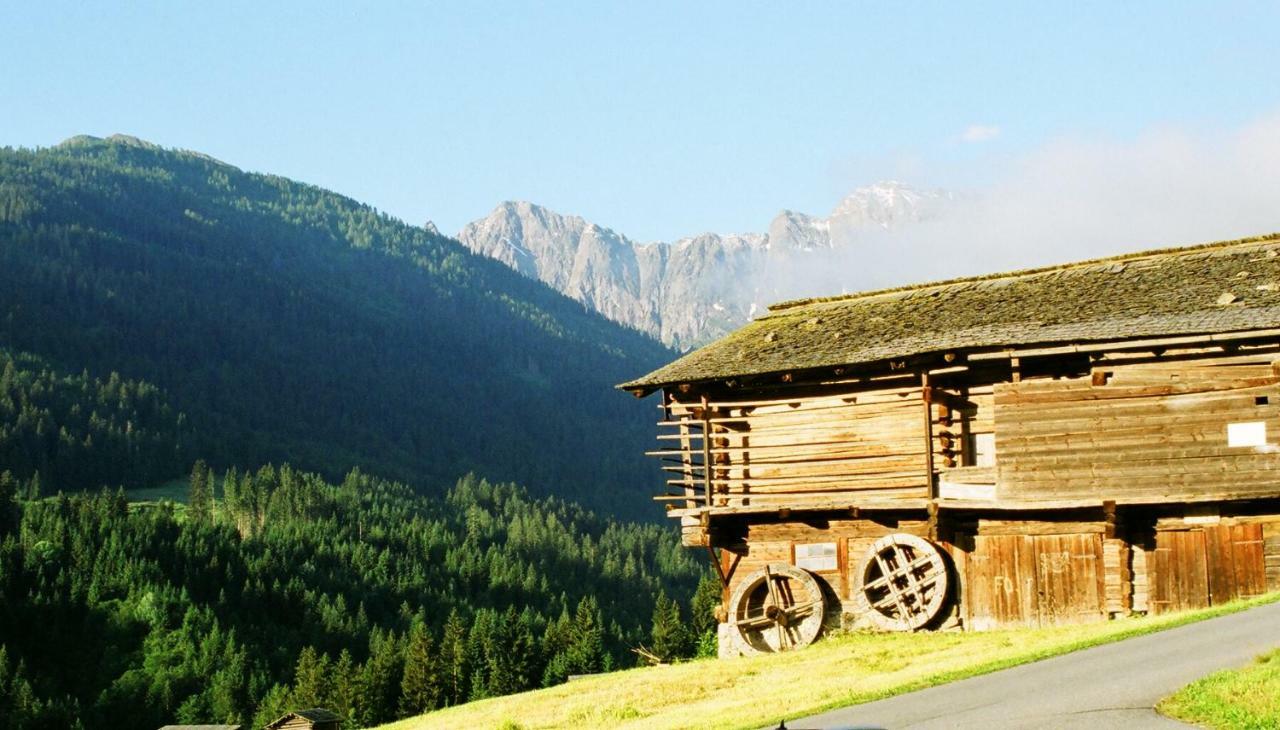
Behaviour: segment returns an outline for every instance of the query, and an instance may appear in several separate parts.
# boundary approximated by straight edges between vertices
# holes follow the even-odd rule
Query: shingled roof
[[[838,297],[791,301],[772,306],[767,314],[719,340],[690,353],[664,367],[618,387],[645,391],[668,385],[815,368],[861,364],[933,353],[1028,345],[1227,332],[1280,327],[1280,233],[1246,239],[1140,253],[1046,268],[946,281]]]

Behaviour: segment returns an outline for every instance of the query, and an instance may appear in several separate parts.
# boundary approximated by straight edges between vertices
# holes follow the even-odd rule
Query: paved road
[[[1242,612],[1076,652],[879,701],[836,710],[808,718],[789,720],[786,726],[798,729],[871,728],[926,730],[958,728],[1002,729],[1007,728],[1087,728],[1094,729],[1187,728],[1182,724],[1160,716],[1151,709],[1162,698],[1198,678],[1221,669],[1247,665],[1256,655],[1280,646],[1280,602]]]

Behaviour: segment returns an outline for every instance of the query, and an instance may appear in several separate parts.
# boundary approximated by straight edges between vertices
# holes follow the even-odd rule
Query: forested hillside
[[[647,496],[661,476],[636,447],[650,438],[652,414],[611,387],[665,361],[671,354],[656,342],[605,320],[555,292],[424,228],[411,226],[334,193],[277,177],[247,173],[199,154],[166,150],[129,138],[77,138],[51,149],[0,151],[0,344],[23,370],[60,372],[32,404],[0,394],[0,428],[37,434],[44,450],[18,449],[26,461],[12,467],[25,473],[65,426],[68,440],[99,439],[103,420],[149,432],[128,449],[149,449],[166,439],[177,454],[202,454],[216,466],[290,462],[335,478],[353,466],[438,491],[467,471],[520,482],[539,494],[557,494],[597,508],[641,518],[656,514]],[[58,467],[61,488],[96,488],[102,484],[140,484],[168,468],[158,456],[145,471],[126,466],[124,444],[93,466]],[[69,387],[96,391],[79,408],[57,405]],[[40,426],[13,420],[40,407],[50,411]]]
[[[332,708],[358,727],[458,702],[562,682],[566,675],[634,664],[629,648],[663,636],[650,620],[676,608],[658,598],[662,593],[687,601],[703,571],[670,531],[655,525],[621,524],[556,499],[533,500],[522,489],[467,476],[441,498],[422,497],[403,485],[352,472],[338,485],[286,466],[212,477],[197,464],[192,505],[130,506],[120,492],[13,501],[27,486],[7,474],[0,475],[0,717],[3,728],[154,728],[170,722],[264,722],[287,709],[320,704]],[[703,605],[701,625],[708,626],[718,580]],[[225,498],[210,502],[212,484],[225,482]]]
[[[77,374],[60,373],[35,356],[11,354],[0,347],[0,467],[28,486],[33,498],[44,492],[42,485],[153,484],[185,471],[191,460],[187,452],[193,437],[185,415],[175,411],[156,387],[145,382],[125,380],[114,372],[103,378],[91,378],[85,370]]]

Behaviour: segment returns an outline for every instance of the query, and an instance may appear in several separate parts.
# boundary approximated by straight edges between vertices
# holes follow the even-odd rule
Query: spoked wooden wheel
[[[728,622],[741,636],[744,649],[756,653],[769,653],[789,650],[806,646],[815,640],[822,626],[825,607],[825,600],[817,580],[805,571],[786,564],[777,563],[768,565],[745,578],[730,597]]]
[[[862,569],[863,594],[871,610],[867,612],[868,618],[881,629],[893,631],[912,631],[920,628],[936,617],[944,604],[948,584],[948,576],[946,564],[938,548],[924,538],[902,533],[894,533],[877,540],[867,552]]]

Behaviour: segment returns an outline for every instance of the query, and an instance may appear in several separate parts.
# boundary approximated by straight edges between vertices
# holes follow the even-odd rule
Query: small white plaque
[[[838,569],[836,543],[832,542],[822,543],[800,544],[795,545],[795,561],[796,567],[818,572],[823,571],[833,571]]]
[[[1265,422],[1257,421],[1254,422],[1231,423],[1227,425],[1227,438],[1229,447],[1257,447],[1266,445],[1266,429]]]

